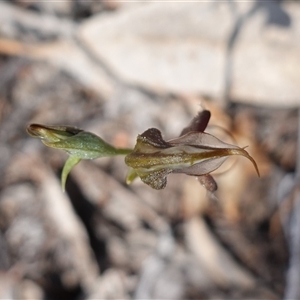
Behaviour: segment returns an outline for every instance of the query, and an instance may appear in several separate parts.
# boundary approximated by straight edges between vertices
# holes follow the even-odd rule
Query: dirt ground
[[[70,1],[50,2],[20,0],[0,2],[0,69],[0,299],[283,299],[296,299],[300,297],[300,210],[298,137],[300,96],[291,102],[280,100],[276,103],[251,101],[252,94],[244,99],[230,93],[230,84],[221,98],[201,90],[172,90],[167,79],[156,88],[145,79],[145,83],[135,81],[126,73],[119,73],[95,52],[76,35],[84,24],[93,18],[102,18],[108,23],[119,15],[124,16],[137,8],[152,10],[152,3],[127,3],[107,1]],[[213,195],[207,192],[193,176],[170,174],[166,189],[155,191],[138,179],[128,186],[124,181],[128,170],[123,157],[106,158],[82,161],[72,170],[67,182],[65,194],[61,191],[60,176],[67,154],[47,147],[26,133],[27,124],[35,123],[75,126],[94,133],[117,147],[134,147],[137,135],[152,127],[159,128],[166,140],[177,137],[203,106],[213,114],[206,131],[247,149],[257,162],[261,176],[258,177],[251,163],[245,158],[231,158],[221,171],[214,176],[219,188]],[[127,51],[135,51],[125,45],[122,51],[126,60]],[[136,64],[144,64],[137,56]],[[108,27],[104,34],[111,34]]]

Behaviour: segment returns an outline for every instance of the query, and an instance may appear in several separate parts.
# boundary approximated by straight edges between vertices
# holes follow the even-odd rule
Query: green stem
[[[124,148],[115,148],[116,154],[114,155],[126,155],[132,152],[133,150],[134,149]]]

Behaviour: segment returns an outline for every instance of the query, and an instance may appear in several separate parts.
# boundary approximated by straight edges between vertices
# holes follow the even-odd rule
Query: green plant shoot
[[[131,149],[117,148],[109,144],[95,134],[74,127],[66,126],[50,126],[38,124],[30,124],[27,128],[27,133],[33,137],[40,138],[41,140],[46,146],[66,151],[70,156],[67,160],[63,168],[61,179],[62,190],[65,190],[65,185],[67,177],[73,167],[83,159],[94,159],[104,157],[109,157],[119,155],[126,155],[132,151]]]

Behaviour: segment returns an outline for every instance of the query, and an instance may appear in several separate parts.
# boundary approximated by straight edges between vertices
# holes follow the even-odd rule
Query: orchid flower
[[[127,177],[127,183],[130,183],[135,177],[139,176],[143,182],[157,190],[165,188],[167,181],[167,176],[172,173],[183,173],[189,175],[197,176],[201,184],[209,191],[213,192],[217,189],[217,185],[210,173],[220,167],[229,156],[236,155],[241,155],[249,159],[253,164],[259,176],[258,168],[254,160],[245,149],[240,147],[223,142],[212,135],[203,132],[208,124],[210,117],[210,111],[204,110],[197,115],[188,127],[183,130],[180,137],[166,142],[162,137],[161,133],[158,129],[154,128],[149,129],[137,137],[137,141],[134,150],[125,157],[125,162],[131,169]]]
[[[237,146],[225,143],[210,134],[202,132],[190,132],[180,137],[167,142],[163,140],[161,133],[158,129],[152,128],[146,131],[142,134],[138,136],[136,145],[133,151],[125,157],[125,163],[134,170],[134,171],[141,179],[145,183],[155,189],[163,189],[166,185],[167,181],[166,176],[172,173],[183,173],[188,175],[199,176],[207,175],[221,166],[228,156],[235,155],[241,155],[247,157],[253,164],[256,169],[257,173],[259,173],[257,166],[253,158],[248,154],[246,150]]]

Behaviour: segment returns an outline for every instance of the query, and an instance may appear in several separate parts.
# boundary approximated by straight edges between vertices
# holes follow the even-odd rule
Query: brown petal
[[[214,192],[216,191],[218,187],[217,184],[214,179],[210,174],[205,174],[207,175],[199,176],[197,178],[201,185],[206,188],[206,190],[210,192]]]
[[[140,135],[139,136],[137,142],[139,142],[150,145],[157,148],[169,148],[170,146],[162,137],[161,133],[158,129],[154,128],[150,128]]]
[[[167,175],[171,173],[171,170],[166,169],[162,169],[160,170],[154,171],[147,173],[143,173],[139,174],[138,170],[137,172],[140,177],[142,181],[151,187],[157,190],[163,189],[166,187],[167,181]]]
[[[204,131],[206,128],[210,119],[211,114],[210,111],[206,110],[204,110],[198,113],[198,114],[187,127],[183,129],[180,135],[181,136],[193,131],[196,132],[204,132]]]

